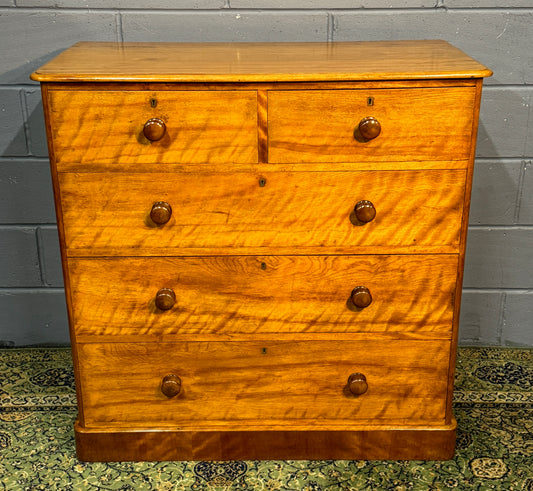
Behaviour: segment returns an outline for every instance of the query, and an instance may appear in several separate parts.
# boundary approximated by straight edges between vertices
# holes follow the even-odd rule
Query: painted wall
[[[28,79],[31,72],[65,48],[80,40],[126,41],[326,41],[442,38],[452,43],[495,71],[493,78],[486,80],[482,105],[466,267],[460,337],[461,345],[533,346],[533,115],[530,107],[533,100],[533,0],[151,0],[0,0],[0,345],[56,344],[69,343],[51,184],[48,172],[47,152],[39,87]]]

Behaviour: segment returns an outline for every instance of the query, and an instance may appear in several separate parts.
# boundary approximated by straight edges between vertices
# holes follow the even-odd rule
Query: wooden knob
[[[354,373],[349,376],[348,381],[348,387],[350,391],[353,395],[361,395],[367,392],[368,386],[365,375],[361,373]]]
[[[370,293],[369,289],[363,286],[359,286],[354,288],[351,294],[352,301],[356,307],[361,308],[365,308],[369,306],[372,301],[372,297]]]
[[[172,209],[170,205],[166,202],[160,201],[162,202],[157,202],[153,204],[150,214],[150,217],[153,222],[158,225],[162,225],[166,223],[170,220],[172,213]]]
[[[177,375],[171,374],[167,374],[162,380],[161,387],[161,391],[166,397],[170,398],[174,397],[180,393],[181,389],[181,379]]]
[[[171,309],[175,303],[176,299],[175,294],[173,290],[169,288],[161,288],[157,293],[155,299],[155,304],[158,309],[165,311]]]
[[[153,118],[148,120],[145,124],[143,129],[143,133],[146,138],[151,141],[157,141],[161,139],[165,135],[166,129],[166,125],[161,119],[157,118]]]
[[[373,203],[367,200],[360,200],[355,206],[354,211],[358,221],[360,222],[367,223],[373,220],[376,215],[376,211]]]
[[[371,140],[376,138],[380,134],[381,130],[381,126],[378,120],[373,117],[364,117],[360,122],[358,127],[360,135],[366,140]]]

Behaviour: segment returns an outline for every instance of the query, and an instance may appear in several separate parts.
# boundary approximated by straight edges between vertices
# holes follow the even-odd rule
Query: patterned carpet
[[[455,397],[455,411],[459,429],[456,455],[453,460],[444,462],[404,461],[272,461],[121,463],[81,463],[75,457],[72,425],[76,415],[76,409],[70,351],[66,349],[0,349],[0,489],[11,490],[231,490],[235,489],[262,490],[437,490],[458,489],[533,490],[533,351],[521,349],[486,349],[462,348],[459,352]]]

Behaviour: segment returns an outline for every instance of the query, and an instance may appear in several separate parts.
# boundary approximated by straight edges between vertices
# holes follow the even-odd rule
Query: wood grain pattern
[[[457,262],[457,255],[416,256],[217,256],[213,257],[70,259],[75,330],[79,336],[129,336],[150,335],[157,339],[163,335],[242,333],[302,333],[317,332],[328,333],[400,331],[434,331],[449,332],[452,319]],[[154,298],[160,288],[172,288],[177,301],[171,310],[163,313],[154,306]],[[374,300],[369,306],[359,311],[349,299],[353,288],[364,284],[370,291]]]
[[[103,424],[108,427],[127,424],[131,427],[192,427],[198,429],[213,422],[240,422],[266,420],[275,425],[277,420],[286,426],[292,422],[308,424],[317,419],[325,425],[329,420],[340,424],[399,423],[403,422],[443,424],[449,353],[448,341],[406,341],[389,342],[370,340],[361,342],[290,342],[194,343],[158,344],[156,351],[153,344],[84,344],[79,346],[82,390],[85,403],[85,427]],[[365,373],[369,389],[363,396],[355,397],[346,388],[348,376],[355,371]],[[160,390],[161,381],[170,371],[181,378],[181,393],[169,400]]]
[[[54,203],[57,220],[57,228],[58,232],[64,285],[65,285],[65,297],[68,320],[69,336],[71,344],[71,349],[75,382],[76,396],[78,407],[78,416],[83,422],[83,401],[81,391],[81,385],[79,377],[79,363],[77,345],[78,343],[75,332],[75,328],[72,315],[73,309],[70,285],[70,276],[67,264],[67,257],[65,241],[65,233],[63,221],[63,211],[59,197],[60,193],[59,182],[57,170],[55,163],[55,155],[53,141],[48,137],[47,143],[54,197]],[[49,99],[48,94],[49,84],[42,84],[41,90],[42,94],[45,126],[48,136],[51,132],[51,116],[48,104]]]
[[[447,419],[448,422],[453,416],[452,404],[453,402],[454,378],[458,340],[462,289],[464,270],[464,265],[466,250],[466,244],[469,222],[469,215],[476,149],[476,144],[478,129],[483,80],[476,80],[476,101],[472,126],[472,143],[470,151],[468,170],[465,186],[464,208],[465,212],[463,215],[461,226],[461,240],[460,253],[457,274],[457,284],[455,296],[456,300],[452,330],[452,349],[450,353],[450,368],[448,376]]]
[[[490,76],[491,71],[445,41],[431,40],[423,41],[340,42],[332,43],[111,43],[84,42],[76,44],[32,74],[32,79],[44,82],[86,81],[99,82],[107,81],[218,82],[361,80],[435,79],[444,78],[470,78]]]
[[[51,135],[54,145],[57,168],[61,172],[64,164],[73,163],[89,164],[95,162],[103,164],[130,163],[232,163],[257,163],[257,99],[255,91],[172,91],[168,92],[136,91],[80,91],[76,92],[52,90],[49,93],[51,117]],[[166,126],[166,132],[160,140],[151,142],[145,137],[143,131],[145,123],[152,118],[162,119]]]
[[[464,171],[340,172],[285,172],[197,174],[79,174],[63,173],[59,175],[68,254],[72,256],[133,255],[182,255],[210,253],[223,254],[251,253],[264,254],[267,248],[271,248],[269,253],[332,253],[334,249],[346,253],[399,252],[456,252],[459,244],[459,232],[463,201]],[[148,217],[154,202],[165,201],[172,207],[173,213],[168,223],[157,228]],[[360,225],[354,217],[354,206],[362,199],[371,200],[377,210],[376,217],[369,223]]]
[[[374,425],[355,430],[351,424],[344,428],[323,426],[316,422],[309,426],[290,430],[259,427],[253,429],[231,428],[229,424],[223,428],[206,431],[158,429],[152,430],[140,430],[100,428],[96,430],[88,430],[76,422],[75,430],[77,457],[82,461],[205,460],[302,460],[326,460],[330,459],[357,460],[447,460],[453,458],[456,435],[456,423],[454,418],[450,424],[439,426],[397,427]]]
[[[385,42],[232,44],[148,43],[79,43],[34,73],[32,79],[44,82],[43,94],[74,357],[79,413],[75,429],[78,456],[83,460],[198,459],[446,459],[452,456],[456,429],[451,407],[462,276],[481,83],[492,72],[444,41],[393,41]],[[353,130],[370,116],[370,132]],[[359,374],[350,392],[350,375]]]
[[[268,101],[269,163],[299,162],[341,162],[358,160],[381,161],[438,160],[461,160],[469,157],[472,132],[472,119],[476,90],[472,88],[372,90],[345,90],[340,93],[334,90],[298,91],[270,91]],[[381,125],[381,134],[370,141],[357,141],[353,133],[363,118],[375,117]],[[374,98],[372,106],[366,105],[369,97]]]

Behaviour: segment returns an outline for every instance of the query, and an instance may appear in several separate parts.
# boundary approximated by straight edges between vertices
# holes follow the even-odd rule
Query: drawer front
[[[432,332],[450,333],[452,324],[458,255],[381,256],[226,256],[163,258],[105,258],[99,259],[69,258],[68,263],[71,280],[74,325],[78,336],[131,336],[132,340],[144,336],[173,336],[186,334],[275,333],[400,332]],[[352,298],[352,290],[361,286],[370,290],[371,304],[363,308],[356,307],[366,296]],[[174,302],[167,298],[170,294],[163,288],[174,291]]]
[[[142,427],[165,426],[209,425],[237,422],[285,424],[333,421],[356,424],[406,422],[442,423],[445,415],[446,385],[449,357],[449,343],[445,341],[388,341],[369,340],[358,342],[292,342],[192,343],[88,344],[78,345],[85,426],[103,424],[107,426],[129,424]],[[346,386],[351,373],[362,373],[366,378],[367,392],[355,397]],[[163,379],[172,388],[181,390],[175,397],[166,397],[161,390]],[[357,384],[356,389],[364,389],[364,384]]]
[[[457,160],[469,158],[470,154],[475,97],[475,87],[457,87],[451,88],[386,89],[370,90],[330,90],[270,91],[268,98],[268,160],[273,163],[436,160]],[[363,136],[365,129],[359,130],[361,121],[370,116],[379,122],[381,133],[373,139],[365,140]],[[367,133],[372,123],[366,122],[366,129]],[[371,131],[366,136],[373,136]]]
[[[465,176],[465,170],[434,170],[430,171],[304,172],[269,172],[258,175],[247,173],[146,174],[140,173],[121,174],[63,173],[59,175],[67,251],[69,256],[136,255],[170,255],[249,252],[261,254],[268,248],[284,253],[381,252],[457,252],[459,247]],[[156,225],[150,217],[155,202],[165,202],[170,206],[171,216],[164,225]],[[372,221],[365,223],[358,220],[354,210],[356,204],[366,200],[373,204],[376,214]]]
[[[255,91],[171,91],[164,92],[124,91],[50,91],[49,100],[51,112],[51,132],[56,162],[59,171],[68,169],[68,164],[92,163],[107,164],[134,163],[257,163],[257,99]],[[166,129],[160,140],[150,141],[144,134],[145,123],[154,118],[162,120]]]

